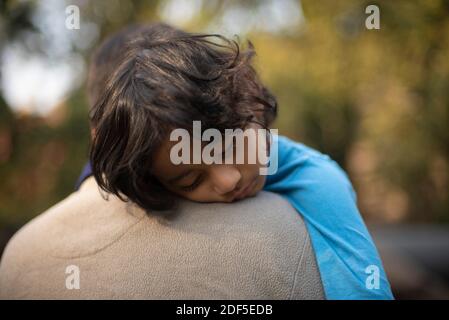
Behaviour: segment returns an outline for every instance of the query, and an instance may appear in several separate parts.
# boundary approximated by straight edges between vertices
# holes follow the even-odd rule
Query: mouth
[[[234,196],[232,201],[239,200],[240,200],[250,195],[254,189],[255,186],[257,182],[257,177],[256,177],[246,186],[242,189]]]

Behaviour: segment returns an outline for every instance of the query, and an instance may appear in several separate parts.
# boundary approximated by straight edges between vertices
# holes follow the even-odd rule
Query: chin
[[[253,197],[254,197],[263,189],[261,188],[257,188],[253,193],[248,196],[248,198]]]

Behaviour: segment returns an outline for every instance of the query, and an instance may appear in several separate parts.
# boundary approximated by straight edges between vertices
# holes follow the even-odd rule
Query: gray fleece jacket
[[[175,215],[165,218],[145,214],[140,208],[110,195],[107,201],[102,197],[93,178],[88,178],[80,189],[31,221],[15,234],[6,247],[0,265],[0,299],[323,299],[324,295],[319,274],[307,232],[300,216],[285,199],[273,193],[262,192],[255,197],[231,204],[203,204],[183,201]]]

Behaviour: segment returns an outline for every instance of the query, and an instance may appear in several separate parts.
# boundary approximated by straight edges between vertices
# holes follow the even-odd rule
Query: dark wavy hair
[[[162,23],[157,23],[146,26],[133,26],[107,39],[94,55],[88,82],[88,92],[91,103],[90,119],[93,135],[90,150],[90,158],[93,174],[100,188],[106,192],[114,194],[124,201],[130,200],[149,212],[172,209],[176,198],[151,173],[153,154],[168,137],[171,129],[180,128],[191,130],[194,119],[201,121],[202,129],[215,128],[223,132],[227,129],[243,128],[250,122],[255,122],[267,129],[277,115],[277,100],[261,82],[251,63],[255,53],[252,43],[248,40],[248,48],[242,51],[238,42],[217,34],[204,34],[188,33]]]

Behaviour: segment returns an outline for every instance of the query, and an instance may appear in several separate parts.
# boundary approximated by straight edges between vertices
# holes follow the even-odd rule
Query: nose
[[[218,194],[223,195],[234,190],[238,185],[242,177],[240,171],[235,166],[231,165],[216,165],[211,171],[210,175],[212,180],[214,189]]]

